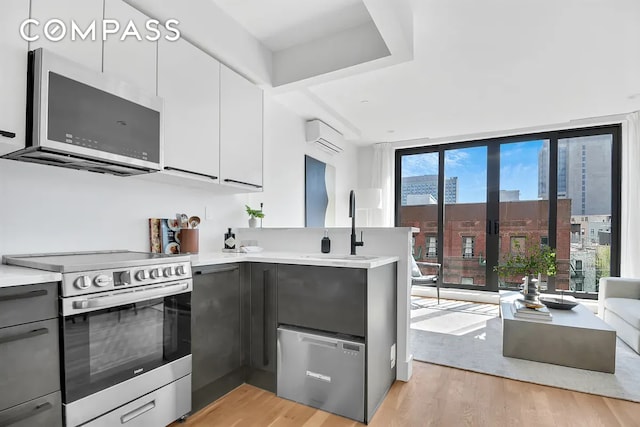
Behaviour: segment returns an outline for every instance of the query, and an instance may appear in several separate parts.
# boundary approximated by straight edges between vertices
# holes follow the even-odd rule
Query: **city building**
[[[520,190],[500,190],[500,201],[505,202],[515,201],[519,201],[520,199]]]
[[[444,283],[484,286],[486,282],[486,220],[486,205],[482,203],[461,203],[445,207],[446,223],[444,227],[444,263],[442,271]],[[500,228],[499,259],[511,251],[517,241],[521,243],[528,237],[543,244],[548,243],[548,201],[544,200],[534,201],[500,202]],[[414,254],[416,258],[434,262],[437,258],[437,234],[438,230],[437,205],[425,205],[421,206],[403,206],[400,211],[401,225],[419,228],[420,232],[414,236]],[[556,253],[558,265],[558,273],[555,279],[555,289],[576,289],[570,283],[571,273],[574,269],[573,252],[571,242],[571,201],[567,199],[559,200],[557,207],[559,220],[557,224]],[[594,288],[595,272],[588,277],[590,289]],[[589,265],[596,263],[592,261]]]
[[[557,191],[560,198],[572,199],[571,215],[605,215],[610,214],[611,206],[611,170],[609,166],[611,162],[611,139],[609,135],[598,135],[589,137],[569,138],[559,141],[558,148]],[[543,141],[543,145],[538,155],[538,199],[548,200],[549,196],[549,141]]]
[[[402,206],[413,205],[429,204],[433,201],[437,202],[438,196],[438,175],[422,175],[418,176],[402,177],[401,188],[402,202]],[[445,203],[450,204],[457,203],[458,199],[458,177],[453,177],[445,179]],[[409,196],[422,196],[420,197],[407,197]]]

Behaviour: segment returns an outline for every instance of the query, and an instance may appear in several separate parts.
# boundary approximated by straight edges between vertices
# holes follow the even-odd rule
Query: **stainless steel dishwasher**
[[[363,340],[347,340],[335,335],[292,327],[284,326],[278,328],[277,351],[277,395],[284,398],[363,422],[364,418],[364,397],[365,345]]]

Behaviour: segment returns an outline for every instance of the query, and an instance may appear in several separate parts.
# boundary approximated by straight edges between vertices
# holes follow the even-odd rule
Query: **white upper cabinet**
[[[263,181],[263,94],[261,89],[226,66],[222,65],[220,83],[220,153],[221,163],[220,167],[221,183],[257,190],[261,190]]]
[[[149,18],[121,0],[105,0],[104,13],[105,19],[112,19],[119,22],[120,28],[117,34],[110,35],[104,42],[104,55],[103,70],[106,74],[117,77],[132,84],[147,94],[156,95],[156,74],[157,42],[147,40],[146,35],[153,36],[153,34],[148,32],[145,25]],[[128,27],[132,33],[121,39]],[[141,40],[139,40],[133,32],[137,32]]]
[[[26,74],[27,70],[27,55],[28,43],[18,34],[21,23],[29,17],[29,2],[22,0],[3,0],[0,16],[0,56],[2,64],[0,66],[0,133],[0,156],[25,147]]]
[[[102,34],[103,0],[31,0],[31,12],[30,17],[38,21],[38,25],[31,25],[30,36],[39,38],[29,43],[30,50],[42,47],[70,60],[74,61],[98,72],[102,72]],[[60,38],[59,42],[50,39]],[[74,24],[78,31],[73,30]],[[3,15],[5,8],[3,0]],[[91,28],[95,28],[95,31],[91,32]],[[23,0],[24,4],[29,1]]]
[[[218,61],[184,40],[171,41],[161,38],[158,47],[158,95],[164,99],[164,160],[165,168],[199,174],[210,178],[219,177],[220,152],[219,147],[219,132],[220,100],[219,95],[220,65]]]

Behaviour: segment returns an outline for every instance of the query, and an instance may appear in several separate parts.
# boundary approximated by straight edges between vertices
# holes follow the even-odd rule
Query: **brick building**
[[[484,286],[486,278],[486,207],[485,203],[459,203],[445,205],[445,213],[443,282]],[[500,236],[499,245],[500,259],[512,249],[516,242],[523,243],[526,236],[542,243],[548,243],[548,200],[537,201],[516,201],[500,203]],[[414,253],[420,259],[434,262],[437,258],[437,205],[424,205],[420,206],[401,206],[400,211],[401,226],[419,227],[420,232],[415,235]],[[558,264],[558,274],[556,278],[556,289],[569,289],[569,271],[571,224],[571,199],[560,199],[557,206],[557,223],[556,256]]]

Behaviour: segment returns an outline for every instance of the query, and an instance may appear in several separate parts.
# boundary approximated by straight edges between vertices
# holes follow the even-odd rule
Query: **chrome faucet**
[[[350,255],[356,255],[356,247],[360,246],[364,246],[363,237],[363,233],[361,230],[361,237],[360,242],[356,240],[355,222],[356,218],[355,210],[355,194],[354,190],[350,190],[349,209],[349,217],[352,218],[351,235],[351,248]]]

